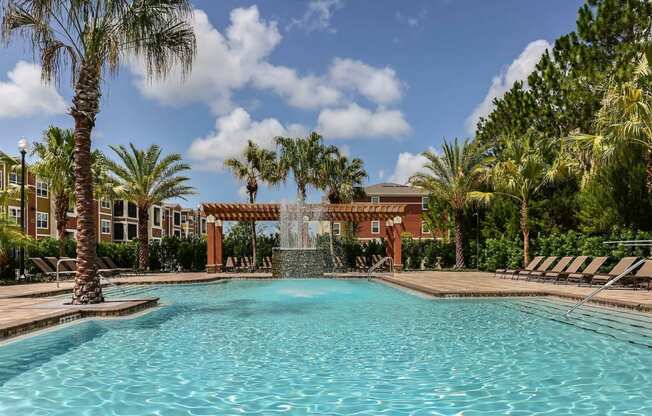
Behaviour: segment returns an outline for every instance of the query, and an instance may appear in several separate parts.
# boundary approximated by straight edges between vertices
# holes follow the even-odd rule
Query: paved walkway
[[[383,277],[383,280],[440,297],[451,297],[455,296],[466,297],[501,296],[556,296],[571,299],[582,299],[598,287],[592,287],[547,283],[543,283],[494,278],[492,273],[476,272],[427,272],[406,272],[390,277]],[[624,289],[611,289],[600,292],[594,299],[596,303],[613,306],[618,306],[637,309],[648,312],[652,312],[652,291]]]

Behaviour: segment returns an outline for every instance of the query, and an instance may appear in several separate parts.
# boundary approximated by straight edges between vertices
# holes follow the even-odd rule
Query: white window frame
[[[3,164],[3,169],[4,170],[0,171],[0,189],[4,190],[4,179],[5,173],[4,166]]]
[[[340,236],[341,234],[341,223],[339,222],[334,222],[333,225],[333,235],[336,236]]]
[[[427,227],[427,222],[423,220],[421,222],[421,233],[424,234],[431,234],[431,232]]]
[[[106,219],[101,219],[100,224],[100,228],[101,234],[110,235],[111,233],[111,221]],[[109,231],[105,231],[105,226],[106,224],[106,229]]]
[[[48,198],[49,194],[49,186],[47,182],[39,179],[37,179],[36,182],[36,193],[37,197],[46,198]]]
[[[102,209],[110,209],[112,208],[111,203],[111,201],[107,199],[103,198],[104,199],[101,199],[100,205]]]
[[[423,195],[421,203],[422,209],[424,211],[425,211],[429,208],[427,206],[428,204],[428,197]]]
[[[36,214],[36,225],[37,229],[49,229],[49,213],[45,212],[40,212],[39,210]],[[43,220],[43,216],[45,219],[45,226],[40,225],[40,222],[41,224]]]
[[[380,234],[380,221],[378,220],[372,220],[371,223],[371,234]],[[376,228],[376,229],[374,232],[374,228]]]
[[[161,208],[157,206],[154,206],[152,210],[152,223],[153,227],[160,228],[162,225],[162,219],[163,213]],[[156,222],[156,213],[157,209],[159,213],[158,216],[158,225]]]
[[[21,224],[18,219],[22,216],[21,212],[21,208],[16,206],[8,206],[7,209],[8,215],[9,217],[14,219],[14,223],[17,225],[21,225]],[[14,211],[14,214],[12,214],[12,211]]]
[[[9,182],[10,184],[19,185],[21,184],[22,176],[23,175],[19,175],[18,171],[12,169],[9,173],[8,178],[9,176]],[[16,179],[12,180],[12,178],[13,177]]]
[[[369,198],[371,198],[370,200],[372,204],[376,204],[380,203],[380,196],[372,196]]]
[[[187,221],[187,215],[185,214],[181,214],[181,224],[185,224]]]

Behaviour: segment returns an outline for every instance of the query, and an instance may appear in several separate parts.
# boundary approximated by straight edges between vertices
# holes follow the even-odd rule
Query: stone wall
[[[324,273],[324,252],[320,249],[288,249],[274,248],[272,258],[272,276],[275,278],[295,278],[318,277],[323,277]]]

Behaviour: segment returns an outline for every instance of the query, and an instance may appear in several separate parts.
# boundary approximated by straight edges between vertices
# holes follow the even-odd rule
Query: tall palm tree
[[[350,160],[336,149],[335,152],[326,156],[319,167],[319,187],[325,190],[329,203],[334,204],[352,202],[356,194],[359,190],[368,173],[364,169],[364,164],[361,159],[355,158]],[[333,222],[329,220],[330,234],[330,247],[331,255],[334,256],[333,226]]]
[[[427,191],[432,199],[437,202],[439,206],[446,207],[453,218],[455,228],[456,268],[465,268],[465,262],[463,248],[463,229],[464,209],[473,202],[483,199],[479,191],[483,180],[488,159],[484,151],[468,140],[460,143],[455,139],[452,143],[445,141],[440,155],[432,151],[427,151],[422,153],[427,160],[423,170],[410,178],[411,184]]]
[[[56,220],[59,245],[59,254],[62,258],[65,254],[65,245],[68,207],[75,201],[74,149],[75,143],[73,130],[50,126],[43,134],[42,141],[34,143],[32,154],[38,156],[38,161],[32,166],[32,171],[48,184],[48,190],[54,201],[54,215]],[[95,198],[110,195],[104,173],[104,158],[100,150],[94,150],[91,154],[91,168],[93,173]]]
[[[105,162],[110,173],[109,179],[114,185],[114,190],[117,196],[133,202],[138,206],[138,236],[139,248],[138,252],[139,268],[143,270],[147,269],[149,252],[148,248],[149,240],[148,228],[149,220],[149,210],[152,205],[157,205],[170,198],[182,198],[193,193],[193,188],[185,184],[190,179],[179,174],[190,169],[189,165],[182,162],[180,154],[172,154],[162,157],[160,147],[154,144],[145,150],[139,150],[131,143],[129,149],[123,146],[109,146],[118,156],[118,162],[109,159]]]
[[[285,177],[287,173],[291,172],[296,183],[298,197],[301,203],[305,202],[308,186],[312,186],[319,187],[319,173],[320,167],[326,157],[335,153],[338,149],[333,146],[324,146],[322,137],[313,131],[307,138],[296,138],[276,137],[277,144],[280,148],[279,166],[282,173],[281,176]]]
[[[529,210],[531,200],[548,184],[562,174],[561,167],[551,164],[547,161],[554,152],[550,141],[533,133],[529,133],[521,137],[507,137],[502,142],[504,146],[499,159],[487,173],[487,178],[494,188],[494,194],[507,196],[517,201],[519,205],[520,221],[520,228],[523,240],[523,256],[524,264],[529,264]],[[489,198],[491,194],[483,194]]]
[[[645,55],[640,58],[632,80],[622,83],[612,82],[606,92],[594,121],[595,134],[576,134],[571,136],[571,145],[567,149],[564,161],[581,172],[584,185],[605,165],[618,161],[621,156],[633,151],[644,152],[647,162],[646,171],[648,192],[652,193],[652,71]]]
[[[58,78],[64,68],[70,68],[72,84],[74,91],[70,112],[75,122],[74,134],[75,138],[75,191],[77,207],[77,271],[73,296],[73,304],[97,303],[104,300],[96,269],[96,236],[93,200],[93,180],[91,174],[91,134],[98,113],[103,75],[117,73],[124,58],[136,56],[144,59],[149,77],[164,77],[175,64],[179,64],[184,74],[189,73],[196,51],[196,41],[189,19],[191,8],[189,0],[86,0],[82,1],[62,0],[4,0],[3,5],[1,35],[6,43],[16,34],[26,36],[34,53],[40,57],[43,79],[49,81]]]
[[[261,183],[274,184],[279,182],[281,177],[278,173],[278,167],[275,152],[260,147],[250,139],[241,157],[228,159],[224,162],[225,166],[231,170],[236,178],[245,182],[250,204],[255,203],[260,182]],[[253,267],[255,270],[257,266],[256,253],[256,225],[255,221],[251,221],[251,235],[253,262]]]

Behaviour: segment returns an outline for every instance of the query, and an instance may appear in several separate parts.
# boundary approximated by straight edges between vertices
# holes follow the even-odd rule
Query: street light
[[[29,145],[27,139],[21,138],[18,143],[18,147],[21,155],[21,209],[20,213],[21,221],[21,232],[25,235],[26,227],[25,221],[27,217],[26,213],[25,200],[25,183],[26,179],[25,166],[25,158],[27,151]],[[24,248],[25,247],[21,246],[20,251],[20,279],[25,279],[25,255]]]

